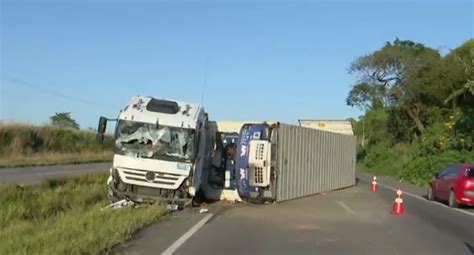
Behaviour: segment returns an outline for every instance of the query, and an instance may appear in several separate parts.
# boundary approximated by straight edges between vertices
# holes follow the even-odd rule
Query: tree
[[[367,83],[360,83],[353,86],[346,100],[347,105],[360,108],[362,110],[367,110],[374,107],[378,105],[383,105],[384,98],[386,97],[386,92],[384,86],[373,86]]]
[[[456,101],[462,96],[469,94],[474,95],[474,70],[473,66],[474,52],[474,39],[469,40],[446,56],[445,60],[445,64],[452,67],[451,70],[451,79],[453,82],[453,87],[454,91],[444,100],[444,103],[447,104],[451,102],[454,108],[456,105]]]
[[[357,78],[353,84],[346,100],[347,105],[363,109],[364,113],[354,125],[356,134],[362,138],[357,158],[363,166],[374,169],[383,166],[385,173],[406,178],[413,182],[423,183],[429,180],[434,172],[452,162],[472,161],[474,154],[474,61],[474,39],[470,39],[443,57],[438,51],[422,44],[398,39],[386,44],[378,50],[357,59],[350,67],[350,72]]]
[[[404,40],[397,39],[393,43],[387,42],[385,46],[375,52],[359,58],[350,66],[350,73],[357,75],[359,78],[356,83],[352,88],[346,101],[347,105],[365,108],[373,108],[374,104],[382,105],[384,107],[394,107],[404,111],[416,127],[417,131],[421,134],[425,129],[425,123],[423,118],[427,111],[429,105],[443,104],[444,97],[448,92],[441,80],[443,74],[442,69],[441,57],[438,51],[427,47],[422,44]]]
[[[55,115],[51,116],[50,119],[51,123],[53,126],[57,126],[63,128],[68,128],[79,129],[79,126],[75,120],[71,117],[70,112],[62,112],[60,113],[55,113]]]

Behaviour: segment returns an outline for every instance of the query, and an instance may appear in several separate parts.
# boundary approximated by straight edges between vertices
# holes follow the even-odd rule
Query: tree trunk
[[[420,133],[424,132],[425,128],[424,125],[421,120],[419,116],[419,111],[414,111],[413,109],[409,108],[407,108],[407,113],[412,120],[414,121],[417,128]]]

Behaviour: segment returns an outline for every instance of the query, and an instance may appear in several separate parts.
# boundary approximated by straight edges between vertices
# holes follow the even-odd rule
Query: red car
[[[467,205],[474,206],[474,164],[455,164],[449,166],[432,180],[429,187],[427,197],[430,200],[438,199],[443,201],[447,201],[450,207],[459,207],[459,205]]]

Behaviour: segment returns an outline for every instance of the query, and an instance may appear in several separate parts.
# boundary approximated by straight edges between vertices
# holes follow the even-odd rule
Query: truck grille
[[[263,175],[264,175],[263,171],[263,167],[255,166],[254,167],[254,180],[256,184],[263,184],[264,182],[264,180]]]
[[[134,169],[122,168],[118,168],[119,172],[124,182],[132,184],[154,187],[162,188],[175,189],[180,185],[185,178],[185,176],[174,174],[153,171],[149,171]]]
[[[258,160],[263,160],[264,158],[264,153],[265,145],[263,144],[257,144],[257,146],[255,148],[256,152],[255,155],[255,159]]]
[[[269,141],[257,140],[251,140],[250,144],[249,157],[249,185],[254,186],[264,187],[269,185],[270,167],[270,161],[271,145]]]

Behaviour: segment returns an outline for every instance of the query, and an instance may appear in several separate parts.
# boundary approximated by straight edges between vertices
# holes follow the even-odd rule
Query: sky
[[[82,128],[97,127],[98,116],[116,117],[120,109],[135,95],[151,96],[203,104],[212,120],[276,120],[294,124],[300,118],[323,119],[342,119],[361,116],[360,110],[345,105],[345,99],[356,78],[348,73],[348,67],[358,57],[376,50],[397,37],[423,43],[445,53],[473,37],[474,11],[472,1],[455,0],[381,1],[184,1],[14,1],[0,0],[1,11],[0,94],[0,120],[44,124],[56,112],[70,112]]]

